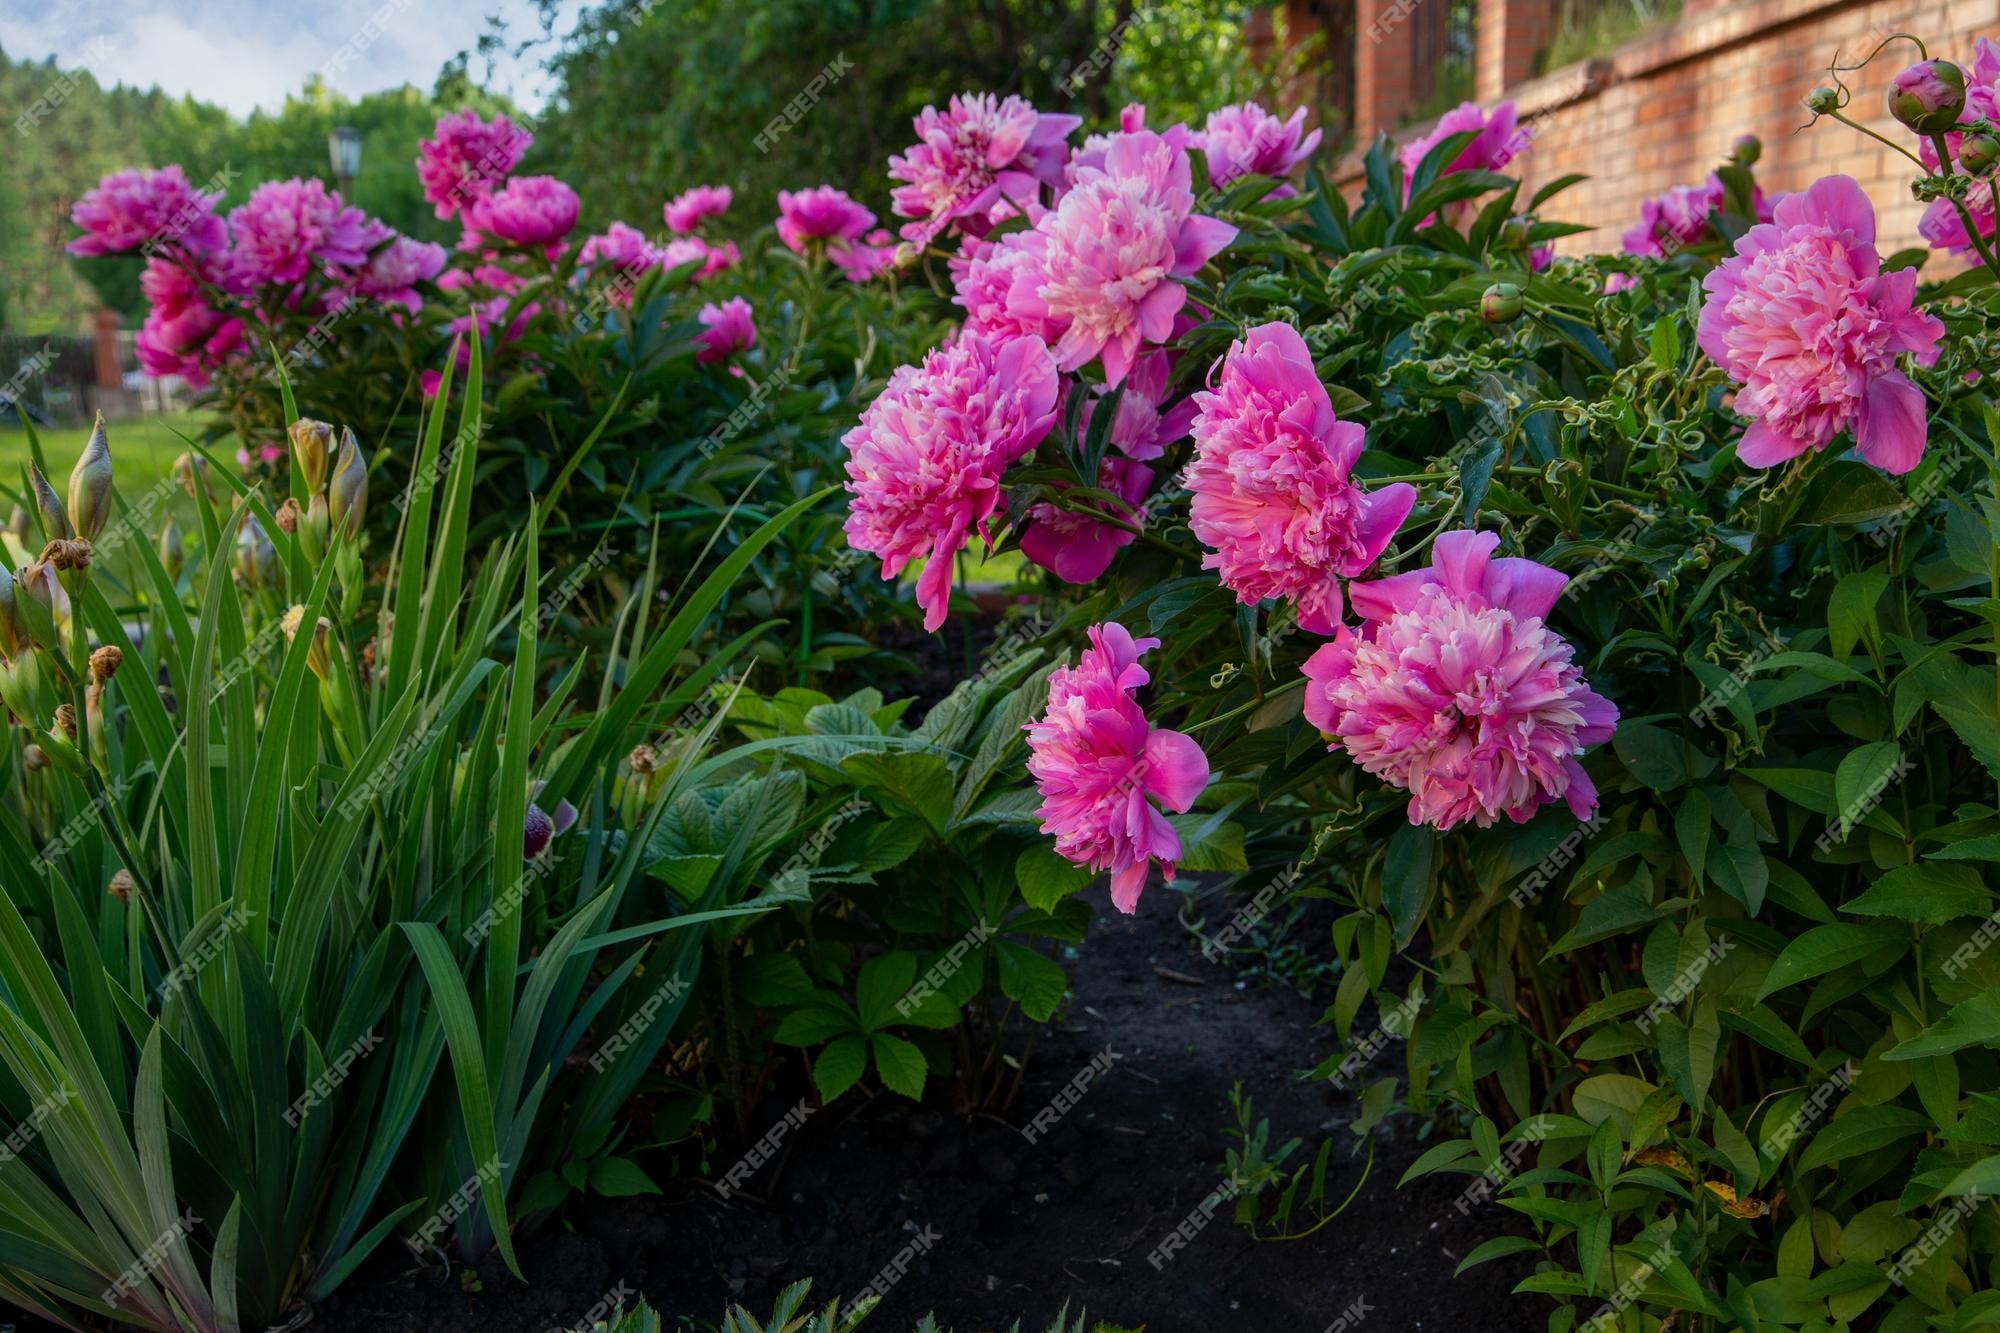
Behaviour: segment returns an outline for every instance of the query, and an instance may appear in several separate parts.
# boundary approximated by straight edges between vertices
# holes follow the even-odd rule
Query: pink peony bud
[[[1954,127],[1966,104],[1966,80],[1964,71],[1953,63],[1941,60],[1925,60],[1911,66],[1896,76],[1888,92],[1888,109],[1899,122],[1920,134],[1929,135],[1945,133]]]

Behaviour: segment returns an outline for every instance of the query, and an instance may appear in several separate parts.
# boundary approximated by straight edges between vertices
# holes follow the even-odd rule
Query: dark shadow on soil
[[[1328,998],[1235,983],[1226,968],[1205,962],[1174,918],[1182,896],[1155,887],[1132,918],[1101,914],[1076,959],[1072,1005],[1045,1034],[1008,1122],[920,1108],[892,1095],[847,1099],[811,1117],[746,1189],[725,1204],[707,1186],[673,1183],[661,1197],[591,1201],[573,1209],[569,1227],[528,1237],[519,1249],[532,1284],[524,1290],[488,1260],[480,1293],[466,1294],[457,1278],[413,1271],[401,1246],[388,1247],[319,1313],[318,1327],[342,1333],[454,1330],[538,1333],[575,1324],[610,1290],[643,1293],[675,1328],[683,1311],[718,1320],[726,1303],[741,1300],[761,1319],[784,1284],[811,1275],[817,1300],[858,1292],[926,1228],[934,1237],[867,1326],[902,1333],[928,1310],[958,1333],[1004,1329],[1018,1316],[1026,1333],[1038,1333],[1061,1306],[1153,1333],[1325,1329],[1363,1301],[1365,1329],[1503,1332],[1543,1328],[1546,1303],[1509,1294],[1529,1261],[1503,1259],[1453,1280],[1456,1263],[1479,1241],[1510,1228],[1511,1214],[1493,1203],[1456,1207],[1467,1177],[1437,1177],[1397,1191],[1395,1181],[1423,1147],[1407,1115],[1383,1129],[1373,1173],[1347,1212],[1305,1240],[1259,1243],[1230,1220],[1227,1203],[1157,1270],[1147,1257],[1218,1189],[1232,1081],[1241,1080],[1279,1139],[1304,1136],[1303,1162],[1326,1132],[1337,1138],[1327,1194],[1345,1198],[1366,1155],[1349,1156],[1354,1097],[1294,1076],[1330,1049],[1331,1033],[1314,1026]],[[1030,1144],[1018,1130],[1107,1045],[1120,1057],[1041,1141]],[[1400,1050],[1381,1056],[1383,1073],[1400,1065]],[[1200,985],[1160,976],[1157,967],[1198,979]]]

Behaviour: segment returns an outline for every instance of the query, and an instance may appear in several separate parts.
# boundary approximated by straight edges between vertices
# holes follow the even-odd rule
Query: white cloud
[[[254,109],[276,110],[317,71],[348,98],[404,84],[430,87],[444,61],[475,46],[490,14],[499,14],[511,44],[541,31],[532,0],[322,0],[309,6],[286,0],[71,0],[44,8],[41,0],[0,0],[0,44],[12,59],[40,59],[53,53],[59,65],[72,68],[86,60],[99,81],[162,89],[215,102],[241,117]],[[473,77],[537,110],[546,100],[552,85],[531,54],[527,62],[496,56],[493,68],[473,56]],[[564,0],[555,26],[560,34],[571,29],[583,0]]]

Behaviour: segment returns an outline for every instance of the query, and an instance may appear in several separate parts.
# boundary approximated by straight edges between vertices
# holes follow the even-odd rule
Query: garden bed
[[[495,1261],[481,1272],[483,1291],[468,1293],[457,1276],[413,1272],[400,1249],[342,1289],[316,1322],[333,1333],[468,1329],[531,1333],[569,1324],[621,1283],[663,1311],[718,1317],[726,1302],[742,1302],[761,1315],[783,1284],[812,1275],[817,1299],[860,1291],[924,1225],[940,1238],[873,1316],[869,1326],[900,1330],[928,1311],[959,1332],[1041,1326],[1062,1307],[1151,1333],[1325,1327],[1360,1299],[1385,1329],[1539,1329],[1538,1303],[1508,1296],[1528,1261],[1499,1261],[1453,1280],[1458,1260],[1503,1224],[1498,1216],[1460,1213],[1455,1178],[1425,1178],[1398,1193],[1394,1182],[1422,1147],[1418,1121],[1397,1115],[1384,1130],[1371,1176],[1346,1212],[1300,1242],[1257,1242],[1229,1219],[1227,1206],[1157,1272],[1146,1257],[1219,1186],[1233,1082],[1240,1079],[1278,1138],[1336,1136],[1327,1194],[1344,1199],[1366,1159],[1347,1156],[1355,1099],[1296,1076],[1301,1055],[1325,1044],[1315,1024],[1326,999],[1244,981],[1204,959],[1175,919],[1182,894],[1149,893],[1133,918],[1100,914],[1079,952],[1071,1004],[1045,1031],[1010,1115],[960,1117],[886,1096],[816,1114],[733,1202],[721,1203],[706,1183],[670,1184],[663,1196],[595,1203],[575,1211],[573,1231],[531,1239],[520,1249],[532,1284],[524,1292]],[[1041,1142],[1029,1145],[1018,1129],[1107,1046],[1121,1057]],[[774,1096],[758,1123],[776,1123],[790,1103]],[[1379,1057],[1385,1069],[1402,1058],[1395,1049]],[[735,1148],[716,1152],[723,1171]]]

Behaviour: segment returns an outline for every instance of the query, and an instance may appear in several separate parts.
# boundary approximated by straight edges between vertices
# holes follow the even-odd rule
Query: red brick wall
[[[1797,190],[1823,174],[1846,173],[1861,182],[1877,206],[1883,251],[1923,244],[1915,229],[1923,208],[1909,195],[1914,166],[1889,148],[1845,126],[1825,120],[1807,131],[1803,100],[1837,57],[1849,64],[1871,49],[1883,34],[1903,30],[1924,37],[1932,53],[1969,64],[1976,35],[2000,39],[1999,0],[1689,0],[1680,19],[1594,60],[1506,88],[1525,121],[1537,123],[1533,149],[1515,164],[1529,188],[1563,174],[1580,171],[1592,177],[1546,206],[1549,217],[1592,225],[1597,231],[1566,239],[1559,247],[1571,253],[1616,251],[1620,235],[1637,218],[1641,200],[1677,184],[1696,182],[1727,156],[1739,134],[1756,133],[1765,145],[1757,177],[1766,190]],[[1911,136],[1889,118],[1883,102],[1888,81],[1917,55],[1905,41],[1892,47],[1865,70],[1842,75],[1853,93],[1848,115],[1897,142],[1911,144]],[[1533,9],[1528,0],[1481,0],[1479,41],[1482,90],[1492,62],[1513,61],[1520,47],[1489,27],[1488,15]],[[1359,159],[1349,159],[1337,176],[1343,185],[1358,188]],[[1375,127],[1363,120],[1357,142],[1372,140]],[[1397,136],[1404,140],[1429,128],[1415,125]]]

